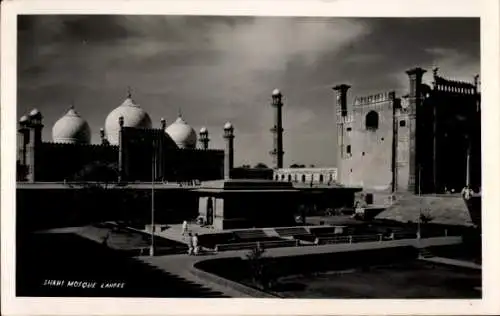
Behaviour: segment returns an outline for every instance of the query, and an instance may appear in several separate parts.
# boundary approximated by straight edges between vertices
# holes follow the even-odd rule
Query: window
[[[347,145],[346,148],[346,153],[350,155],[351,153],[351,145]]]
[[[362,152],[362,156],[365,156],[365,152]]]
[[[321,173],[319,177],[319,182],[322,183],[323,181],[323,176]]]
[[[371,111],[366,115],[365,122],[365,126],[367,130],[374,130],[378,129],[379,125],[379,116],[377,112],[375,111]]]
[[[351,127],[347,127],[346,131],[347,129],[347,133],[348,132],[352,131],[352,128]]]
[[[306,181],[306,176],[304,175],[302,175],[301,179],[303,183]]]
[[[288,176],[288,182],[291,182],[291,178],[292,180],[290,173]]]
[[[400,127],[405,127],[406,125],[406,121],[405,120],[401,120],[399,123]]]
[[[381,141],[384,141],[384,138],[382,136]]]

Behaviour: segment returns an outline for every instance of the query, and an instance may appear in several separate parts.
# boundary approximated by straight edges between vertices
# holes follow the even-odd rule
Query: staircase
[[[425,259],[434,257],[434,255],[427,249],[429,248],[421,248],[419,251],[419,258],[423,258]]]
[[[398,196],[397,200],[389,207],[376,216],[376,219],[396,221],[404,223],[411,222],[415,223],[419,221],[420,213],[424,212],[432,218],[431,223],[448,225],[473,226],[472,219],[466,204],[460,195],[420,195],[408,195]]]

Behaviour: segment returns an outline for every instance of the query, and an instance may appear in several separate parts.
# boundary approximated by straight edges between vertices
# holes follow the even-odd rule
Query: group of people
[[[193,234],[188,230],[188,225],[187,221],[184,221],[182,225],[182,235],[184,236],[188,235],[188,255],[196,255],[200,254],[201,246],[200,248],[199,242],[198,235],[197,233]]]

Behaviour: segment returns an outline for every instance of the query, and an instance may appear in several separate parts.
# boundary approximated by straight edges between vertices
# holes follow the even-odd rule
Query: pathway
[[[177,275],[192,282],[205,285],[215,291],[223,293],[228,296],[233,297],[253,297],[241,290],[244,286],[233,284],[235,286],[226,286],[232,282],[213,275],[208,278],[199,276],[194,265],[198,262],[211,259],[220,258],[240,257],[244,258],[249,250],[236,250],[217,253],[208,253],[204,255],[196,256],[188,256],[187,254],[152,257],[138,257],[138,259],[166,272]],[[432,246],[458,244],[462,242],[461,237],[436,237],[419,240],[413,239],[396,240],[379,242],[371,242],[351,244],[333,244],[316,246],[288,247],[267,249],[265,255],[269,257],[280,257],[330,253],[341,252],[380,249],[393,247],[410,246],[421,248]]]

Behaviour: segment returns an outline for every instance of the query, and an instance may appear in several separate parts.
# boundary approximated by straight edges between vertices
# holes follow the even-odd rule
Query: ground
[[[179,241],[170,240],[159,237],[155,238],[161,255],[154,257],[146,256],[150,243],[149,234],[124,228],[119,229],[103,224],[95,226],[71,227],[42,232],[19,234],[17,242],[17,284],[16,288],[18,296],[65,296],[142,297],[241,297],[256,296],[241,291],[222,282],[202,278],[192,272],[194,263],[213,258],[244,257],[247,251],[231,251],[195,257],[186,255],[186,247],[179,231],[174,232]],[[266,253],[275,257],[280,257],[301,254],[320,254],[335,251],[342,252],[357,249],[370,249],[382,247],[394,247],[413,244],[415,240],[398,240],[381,243],[342,244],[322,246],[296,247],[269,249]],[[282,291],[287,295],[302,297],[322,297],[322,289],[328,290],[332,283],[319,280],[309,280],[308,292],[300,289]],[[363,283],[363,278],[372,277],[365,283],[373,284],[387,280],[388,270],[377,279],[377,275],[367,275],[353,276],[337,286],[341,288],[347,284]],[[96,289],[84,289],[80,287],[45,285],[46,280],[80,281],[98,284]],[[448,243],[455,237],[440,237],[421,241],[435,244]],[[124,283],[124,287],[119,289],[99,288],[104,283]],[[397,272],[395,277],[400,279],[400,285],[411,281],[404,278],[404,274]],[[382,286],[382,294],[392,293],[390,284]],[[289,283],[303,284],[304,280],[291,278]],[[146,249],[145,256],[139,258],[140,251]],[[374,295],[365,289],[364,295]],[[424,291],[415,291],[416,296]],[[414,280],[420,280],[418,273]]]
[[[275,292],[279,295],[286,298],[384,298],[391,299],[414,298],[427,299],[436,298],[481,298],[481,293],[478,289],[481,285],[481,272],[461,271],[441,265],[436,265],[420,262],[413,262],[396,265],[376,267],[364,271],[356,269],[334,272],[322,273],[306,276],[290,276],[279,279],[279,285]]]
[[[141,261],[109,248],[102,244],[81,236],[82,228],[69,228],[61,231],[27,235],[23,237],[17,248],[17,266],[16,295],[21,296],[92,296],[115,297],[227,297],[226,295],[149,265]],[[83,281],[96,284],[96,288],[68,287],[70,281]],[[61,280],[67,283],[62,286],[43,286],[46,280]],[[142,243],[142,238],[137,235],[131,236],[130,234],[126,236],[132,247],[134,243]],[[124,288],[100,288],[101,284],[124,283]],[[112,245],[113,236],[109,240]]]

